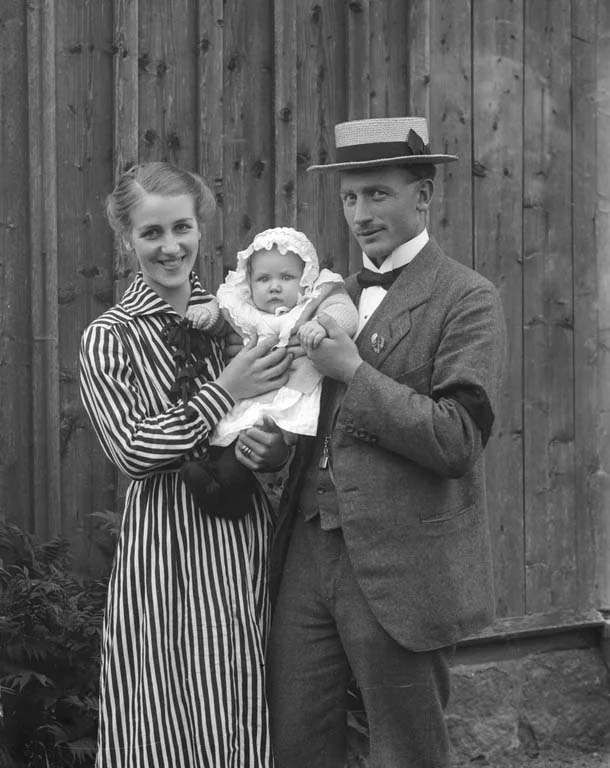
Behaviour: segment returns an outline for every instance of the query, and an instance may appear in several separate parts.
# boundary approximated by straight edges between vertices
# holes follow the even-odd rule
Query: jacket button
[[[366,438],[368,435],[367,431],[363,429],[358,429],[356,433],[356,436],[362,439]]]
[[[354,429],[352,425],[348,425],[345,427],[345,431],[350,434],[354,433]]]
[[[326,493],[326,489],[322,487],[318,487],[317,489],[317,493],[320,495],[322,495]]]
[[[378,442],[378,436],[376,435],[370,435],[370,440],[371,444],[377,444]]]

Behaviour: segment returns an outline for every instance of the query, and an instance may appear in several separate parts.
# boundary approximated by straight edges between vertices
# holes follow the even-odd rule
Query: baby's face
[[[304,263],[299,256],[291,252],[282,255],[277,249],[255,251],[250,258],[250,284],[253,302],[259,310],[273,314],[280,307],[291,309],[296,305],[300,291],[300,281],[304,268]]]

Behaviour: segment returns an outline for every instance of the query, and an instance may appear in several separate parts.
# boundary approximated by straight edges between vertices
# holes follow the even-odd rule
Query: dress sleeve
[[[106,455],[124,474],[133,479],[142,479],[178,459],[208,437],[215,425],[235,404],[228,392],[214,382],[206,383],[188,403],[188,409],[180,405],[171,405],[161,412],[151,414],[119,335],[111,328],[98,324],[91,324],[83,334],[80,351],[80,385],[82,401]]]

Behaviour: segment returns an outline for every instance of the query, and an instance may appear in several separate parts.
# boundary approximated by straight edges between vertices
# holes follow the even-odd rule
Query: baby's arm
[[[214,336],[219,336],[224,334],[226,330],[225,322],[218,305],[216,298],[212,297],[206,304],[189,307],[186,312],[186,318],[195,329],[202,331]]]
[[[302,324],[297,331],[297,339],[306,351],[310,351],[317,348],[321,340],[327,336],[327,331],[315,318]]]
[[[340,327],[353,339],[357,331],[359,322],[359,317],[358,310],[352,301],[345,288],[341,285],[341,289],[335,291],[320,303],[316,314],[323,312],[333,317]]]
[[[333,317],[340,327],[351,337],[355,336],[358,326],[359,318],[358,311],[344,288],[341,284],[335,288],[330,295],[322,300],[316,309],[316,313],[323,312]],[[310,351],[317,348],[321,340],[327,336],[326,329],[314,318],[303,323],[297,331],[297,338],[306,351]]]

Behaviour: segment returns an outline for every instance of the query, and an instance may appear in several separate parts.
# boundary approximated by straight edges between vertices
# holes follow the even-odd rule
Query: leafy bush
[[[0,525],[0,561],[5,564],[0,570],[0,768],[86,768],[94,765],[98,712],[100,639],[108,579],[81,580],[70,569],[69,542],[59,537],[41,544],[14,525]],[[348,717],[349,739],[349,768],[365,768],[367,748],[366,720],[357,688],[352,680]],[[99,529],[110,542],[117,538],[121,515],[110,512],[93,513],[100,525]],[[108,555],[112,554],[113,544],[107,543]]]
[[[4,566],[0,571],[0,765],[9,767],[52,768],[93,765],[97,724],[100,635],[108,580],[82,580],[70,571],[69,543],[60,537],[41,544],[14,525],[2,525],[0,529],[0,557]]]

